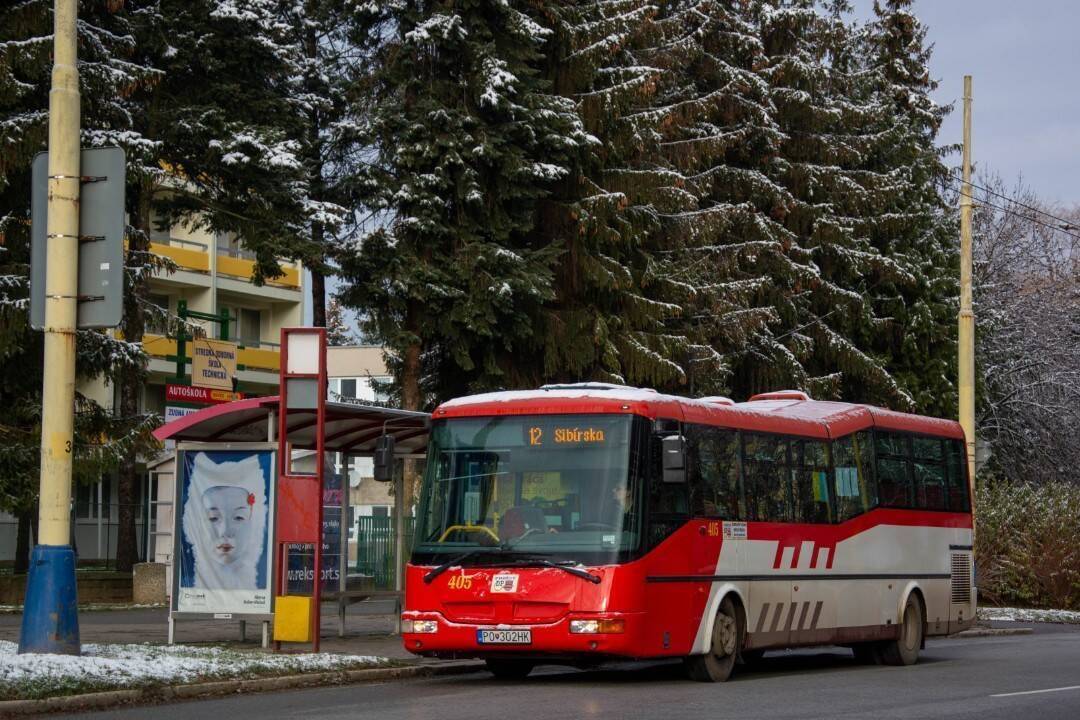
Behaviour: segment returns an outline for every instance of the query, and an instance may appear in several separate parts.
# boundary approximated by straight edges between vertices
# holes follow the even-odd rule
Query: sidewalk
[[[400,637],[394,634],[394,604],[390,601],[381,600],[354,604],[348,608],[346,616],[346,636],[339,639],[336,606],[325,603],[322,617],[321,650],[325,652],[380,656],[401,661],[411,661],[428,664],[440,661],[419,658],[403,649]],[[140,643],[163,644],[167,642],[167,608],[142,608],[144,609],[82,611],[79,616],[81,642],[97,643]],[[176,621],[175,641],[181,644],[203,644],[208,643],[240,646],[240,621],[209,621]],[[19,613],[0,614],[0,639],[18,642],[22,617]],[[259,648],[261,639],[261,623],[249,622],[247,626],[247,641],[243,647]],[[306,650],[308,645],[289,645],[289,649]]]

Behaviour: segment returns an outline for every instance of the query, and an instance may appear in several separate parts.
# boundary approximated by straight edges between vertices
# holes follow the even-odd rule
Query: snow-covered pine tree
[[[682,387],[688,377],[684,365],[693,348],[678,324],[684,317],[685,286],[669,282],[661,254],[665,251],[661,212],[677,203],[679,175],[654,163],[655,147],[663,114],[652,110],[665,70],[638,60],[638,53],[650,47],[659,34],[653,20],[658,8],[644,0],[620,0],[616,2],[567,2],[533,3],[534,18],[554,32],[547,46],[546,73],[558,95],[574,103],[590,138],[587,154],[577,156],[570,173],[540,205],[535,232],[566,247],[555,269],[555,297],[546,304],[539,328],[540,352],[520,364],[523,386],[545,381],[603,380],[671,388]]]
[[[879,323],[867,293],[884,277],[902,272],[872,244],[860,223],[884,203],[892,185],[890,173],[867,167],[867,155],[873,148],[874,103],[860,88],[850,52],[852,30],[844,18],[848,9],[845,0],[830,1],[822,14],[815,0],[767,0],[754,6],[765,55],[759,74],[769,85],[773,116],[782,134],[778,155],[772,161],[768,176],[789,193],[793,201],[779,219],[790,233],[785,249],[790,268],[777,281],[774,303],[781,320],[768,362],[747,362],[740,370],[738,384],[750,391],[786,386],[802,387],[816,397],[839,397],[910,409],[914,400],[890,373],[888,355],[874,352],[874,341]]]
[[[376,72],[360,97],[369,153],[360,177],[363,203],[374,215],[361,239],[341,255],[346,285],[339,295],[345,304],[360,309],[364,335],[389,348],[404,407],[415,410],[428,404],[428,389],[443,395],[517,384],[518,364],[527,362],[541,305],[552,298],[552,266],[561,249],[551,237],[534,232],[534,210],[555,182],[567,176],[570,157],[587,142],[570,103],[550,94],[548,80],[540,75],[541,52],[551,33],[509,3],[491,0],[464,3],[441,1],[366,4],[366,32],[382,40]],[[442,383],[435,389],[423,383],[432,376]]]
[[[768,296],[778,280],[791,273],[784,249],[789,233],[776,219],[792,201],[786,191],[766,177],[781,138],[772,118],[768,86],[754,72],[763,59],[761,41],[745,7],[706,0],[682,0],[663,4],[653,23],[657,35],[650,46],[635,52],[639,65],[661,70],[650,109],[633,114],[630,121],[655,123],[647,166],[662,168],[676,181],[652,198],[659,234],[654,284],[666,288],[665,294],[686,308],[683,314],[668,321],[669,330],[686,338],[688,353],[682,360],[692,392],[710,394],[732,393],[731,376],[739,363],[759,361],[770,346],[769,325],[778,318]]]
[[[888,353],[890,371],[912,397],[919,412],[953,417],[956,403],[956,320],[959,276],[956,215],[941,189],[949,186],[949,170],[942,161],[942,149],[935,145],[940,125],[949,108],[937,105],[929,96],[937,85],[929,73],[930,48],[926,45],[926,29],[911,11],[912,0],[890,0],[874,3],[875,18],[863,28],[859,38],[861,76],[878,114],[874,147],[865,166],[889,177],[889,192],[861,226],[874,247],[904,271],[887,277],[870,293],[876,317],[882,318],[874,345],[880,353]]]
[[[0,429],[0,506],[19,516],[17,564],[25,562],[36,501],[40,411],[42,337],[28,328],[27,301],[28,289],[30,163],[34,154],[45,148],[52,37],[52,3],[47,0],[31,0],[0,10],[0,236],[0,357],[6,370],[0,382],[0,403],[10,409]],[[121,144],[128,151],[130,167],[139,168],[139,151],[147,149],[140,135],[132,130],[127,99],[157,81],[156,70],[135,60],[135,41],[126,20],[99,3],[86,3],[80,9],[79,57],[83,104],[83,145]],[[77,397],[75,448],[75,477],[96,482],[105,470],[112,469],[151,446],[155,418],[137,413],[110,415],[86,398]],[[146,361],[139,345],[115,339],[101,332],[78,332],[76,369],[81,378],[105,376],[114,383]],[[134,494],[120,502],[132,515]],[[135,12],[144,11],[152,3],[141,3]]]
[[[154,203],[166,224],[186,222],[214,232],[236,235],[256,259],[256,282],[282,274],[278,259],[306,256],[309,187],[300,155],[305,120],[296,92],[303,85],[296,47],[282,19],[280,0],[158,0],[164,24],[154,41],[160,49],[165,75],[152,100],[161,117],[152,135],[161,141],[161,162],[174,175],[167,192],[155,195]]]
[[[352,43],[354,4],[351,0],[278,0],[278,14],[284,42],[292,47],[291,57],[297,69],[288,87],[291,94],[290,100],[299,114],[300,124],[296,138],[307,196],[300,199],[300,232],[294,257],[304,263],[311,276],[312,317],[314,326],[329,326],[326,277],[335,271],[329,260],[336,254],[341,233],[353,225],[347,208],[351,204],[349,187],[355,170],[357,148],[353,108],[347,97],[349,85],[368,72],[364,48]]]
[[[335,298],[331,298],[326,308],[326,319],[327,345],[332,346],[340,346],[355,345],[357,340],[353,331],[344,317],[344,311],[339,301]]]

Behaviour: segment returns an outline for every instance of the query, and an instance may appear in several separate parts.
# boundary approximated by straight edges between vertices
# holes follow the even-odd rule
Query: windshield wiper
[[[599,576],[594,574],[578,566],[567,564],[575,561],[555,562],[546,558],[538,557],[532,557],[512,563],[515,566],[536,566],[549,567],[562,570],[572,575],[579,577],[595,584],[599,584],[603,579]]]
[[[450,559],[434,568],[423,576],[423,579],[426,584],[429,584],[440,575],[452,567],[473,557],[486,551],[476,550],[472,550]]]
[[[485,556],[494,561],[490,565],[496,567],[527,567],[532,566],[549,567],[562,570],[570,574],[596,584],[602,581],[601,577],[579,567],[571,560],[557,562],[538,556],[523,556],[519,553],[512,553],[505,551],[501,553],[491,553],[487,550],[472,550],[450,559],[426,573],[423,577],[424,583],[429,584],[440,575],[451,568],[476,556]],[[507,557],[514,554],[518,557]]]

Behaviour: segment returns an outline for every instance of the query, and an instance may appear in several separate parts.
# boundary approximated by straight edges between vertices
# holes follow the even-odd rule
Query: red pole
[[[287,328],[281,328],[280,335],[279,396],[277,441],[278,449],[278,485],[290,470],[288,439],[287,410],[287,381],[288,355]],[[287,559],[285,552],[286,545],[275,536],[276,546],[274,556],[276,564],[277,592],[278,596],[283,596],[286,591],[285,579],[287,575]],[[274,640],[274,651],[279,653],[281,646],[280,641]],[[275,506],[275,515],[279,511]]]
[[[319,363],[316,408],[316,474],[318,489],[317,527],[314,560],[314,568],[313,611],[312,615],[313,629],[313,652],[319,652],[321,628],[321,581],[323,538],[325,439],[325,408],[327,380],[326,333],[325,328],[317,328],[319,339]]]

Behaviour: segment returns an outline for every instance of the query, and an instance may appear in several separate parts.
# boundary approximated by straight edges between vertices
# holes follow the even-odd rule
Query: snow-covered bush
[[[1020,606],[1080,610],[1080,486],[1062,482],[1031,483],[996,480],[980,484],[977,492],[976,563],[980,600],[993,604],[1015,604]]]

